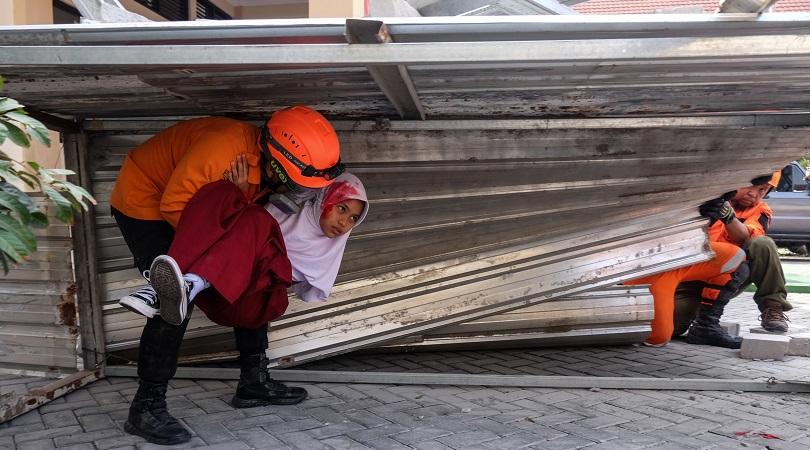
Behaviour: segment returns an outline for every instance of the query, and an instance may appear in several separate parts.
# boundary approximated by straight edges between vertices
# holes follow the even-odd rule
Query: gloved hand
[[[699,207],[699,214],[704,217],[717,220],[721,220],[723,223],[727,224],[732,221],[735,216],[735,213],[730,203],[723,198],[716,198],[703,203]]]

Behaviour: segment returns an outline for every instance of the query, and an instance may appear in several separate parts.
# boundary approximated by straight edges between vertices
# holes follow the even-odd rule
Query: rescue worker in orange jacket
[[[715,334],[726,334],[718,324],[725,304],[730,299],[729,293],[734,292],[735,280],[741,280],[747,270],[745,262],[745,254],[739,247],[725,243],[711,243],[711,248],[715,255],[711,260],[685,267],[625,282],[625,285],[649,284],[654,303],[654,317],[651,325],[652,331],[645,341],[646,346],[663,346],[671,340],[675,326],[673,320],[675,305],[675,291],[681,283],[699,280],[705,280],[715,287],[706,287],[703,293],[704,300],[701,304],[702,311],[700,329]],[[742,340],[726,335],[725,347],[739,348]]]
[[[731,243],[740,247],[746,252],[750,273],[734,295],[734,297],[752,283],[757,287],[754,298],[761,313],[760,317],[761,325],[765,330],[773,332],[786,332],[788,328],[788,320],[784,313],[793,307],[788,301],[784,275],[776,245],[773,240],[765,235],[768,229],[773,213],[763,198],[779,184],[780,172],[765,174],[752,179],[751,184],[740,188],[727,200],[722,197],[708,201],[701,205],[699,210],[702,215],[713,220],[708,231],[711,242]],[[676,333],[683,333],[693,318],[694,301],[688,294],[678,296],[676,311]],[[706,343],[701,339],[694,337],[691,327],[686,342],[699,344]]]
[[[174,237],[174,231],[186,205],[200,188],[211,182],[226,179],[234,182],[230,173],[234,160],[244,154],[248,165],[247,197],[263,205],[267,200],[285,193],[288,204],[302,201],[330,183],[343,171],[337,135],[327,119],[317,112],[301,105],[278,111],[261,127],[222,117],[199,118],[179,123],[161,132],[127,154],[110,200],[111,211],[134,258],[135,264],[145,276],[156,257],[167,253]],[[165,396],[168,382],[176,373],[179,348],[188,323],[187,318],[177,325],[164,321],[158,313],[159,299],[150,285],[121,299],[121,305],[148,317],[140,340],[138,368],[139,388],[131,404],[124,430],[158,444],[171,445],[189,441],[192,435],[166,410]],[[269,378],[267,371],[267,324],[256,329],[234,328],[236,345],[240,355],[241,375],[235,398],[245,400],[244,404],[294,404],[303,401],[308,394],[303,388],[286,386]],[[189,289],[205,289],[204,280],[182,280]]]

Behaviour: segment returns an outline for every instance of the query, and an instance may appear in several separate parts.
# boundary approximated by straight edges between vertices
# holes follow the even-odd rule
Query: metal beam
[[[80,388],[101,378],[102,375],[99,369],[94,370],[84,370],[52,382],[41,387],[36,388],[22,395],[4,394],[0,397],[0,423],[2,423],[36,408]]]
[[[380,65],[367,67],[370,74],[385,95],[393,105],[402,119],[411,120],[425,120],[425,114],[413,83],[407,69],[404,65]],[[383,22],[375,20],[346,19],[345,37],[350,44],[390,44],[392,40],[387,28]]]
[[[492,40],[510,41],[539,40],[644,38],[748,35],[749,34],[806,34],[809,27],[807,13],[765,13],[753,19],[748,15],[705,14],[697,15],[644,14],[618,16],[600,15],[498,16],[416,18],[408,17],[386,17],[386,23],[396,43],[434,41],[450,42]],[[39,25],[0,27],[0,45],[103,45],[140,43],[179,44],[185,43],[210,44],[226,41],[233,44],[247,44],[295,42],[345,44],[345,19],[282,19],[278,20],[174,22],[59,25]]]
[[[136,45],[114,46],[0,46],[0,67],[63,66],[150,67],[219,66],[228,65],[287,66],[291,65],[332,67],[404,64],[459,64],[552,63],[560,65],[588,62],[606,64],[695,60],[702,64],[712,64],[715,60],[730,61],[780,61],[805,62],[810,55],[810,35],[774,35],[768,36],[632,39],[564,41],[486,42],[451,42],[371,44],[315,44],[295,46],[283,45],[186,45],[150,46]]]
[[[62,133],[75,133],[80,132],[81,127],[77,122],[50,114],[42,112],[34,108],[26,107],[26,110],[29,115],[43,123],[48,129]]]
[[[610,389],[710,391],[784,392],[810,392],[810,384],[798,381],[783,381],[772,378],[767,380],[664,378],[574,376],[498,375],[426,373],[364,372],[306,370],[271,370],[270,375],[276,380],[288,382],[358,384],[437,385],[511,387],[532,388],[587,389],[591,388]],[[234,380],[238,380],[240,371],[236,368],[207,368],[179,367],[174,378]],[[108,366],[106,376],[120,376],[133,377],[137,375],[137,366]]]
[[[555,119],[523,119],[392,121],[388,125],[388,131],[445,130],[526,130],[549,129],[617,129],[640,128],[681,127],[687,128],[746,127],[810,127],[810,114],[745,114],[743,115],[721,115],[678,117],[597,118]],[[95,132],[133,131],[146,132],[159,132],[183,119],[169,117],[155,120],[121,119],[90,119],[83,121],[83,130]],[[336,120],[331,122],[337,131],[369,131],[378,128],[378,123],[371,121],[346,121]],[[253,121],[258,126],[261,121]]]
[[[104,362],[105,344],[102,304],[99,286],[96,249],[96,231],[93,210],[88,212],[84,211],[76,215],[72,230],[76,284],[76,294],[80,324],[82,355],[84,368],[94,368],[102,366]],[[64,137],[65,161],[66,167],[76,173],[69,177],[70,181],[85,188],[92,193],[92,184],[88,164],[86,137],[84,133],[66,133]]]
[[[760,14],[775,4],[779,0],[723,0],[716,12],[723,13],[749,13]]]

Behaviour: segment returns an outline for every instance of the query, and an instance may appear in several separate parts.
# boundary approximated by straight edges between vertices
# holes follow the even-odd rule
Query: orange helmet
[[[345,170],[340,160],[340,147],[336,132],[326,118],[316,111],[304,106],[293,106],[275,112],[263,127],[259,140],[260,147],[271,156],[271,165],[283,183],[301,186],[308,188],[320,188],[328,185]]]
[[[755,186],[757,185],[766,184],[772,189],[776,188],[781,178],[781,171],[777,170],[771,174],[764,174],[756,177],[751,180],[751,184]]]

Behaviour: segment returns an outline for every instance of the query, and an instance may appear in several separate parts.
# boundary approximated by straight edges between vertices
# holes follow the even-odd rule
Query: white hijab
[[[288,257],[291,263],[293,280],[298,283],[293,285],[293,290],[304,302],[325,301],[330,294],[335,281],[350,232],[333,238],[327,238],[320,226],[319,221],[326,202],[333,205],[348,199],[356,199],[364,202],[364,208],[355,226],[359,225],[366,217],[369,207],[366,191],[361,181],[351,173],[344,172],[332,183],[319,191],[315,198],[306,202],[296,214],[288,215],[269,203],[264,207],[279,223],[286,247]]]

